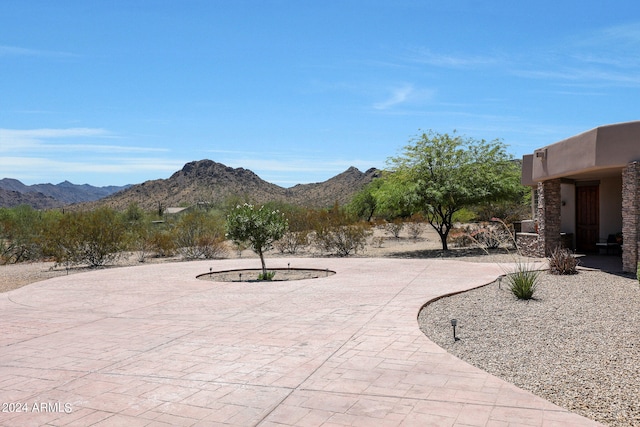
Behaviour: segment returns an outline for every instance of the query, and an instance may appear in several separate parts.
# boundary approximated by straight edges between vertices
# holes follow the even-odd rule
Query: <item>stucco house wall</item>
[[[536,211],[539,228],[537,245],[531,245],[531,236],[527,236],[527,247],[532,247],[538,256],[548,256],[561,240],[559,234],[568,233],[578,234],[582,230],[580,239],[585,243],[584,225],[578,222],[581,213],[592,212],[597,197],[597,215],[590,228],[588,239],[606,240],[609,235],[623,232],[623,270],[635,273],[640,251],[640,163],[640,121],[598,127],[539,149],[523,157],[522,183],[536,188],[538,204]],[[589,203],[583,191],[581,202],[577,199],[578,187],[592,187],[595,195]]]

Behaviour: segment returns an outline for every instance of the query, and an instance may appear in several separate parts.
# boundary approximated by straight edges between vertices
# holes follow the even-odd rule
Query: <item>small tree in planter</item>
[[[262,269],[262,278],[266,279],[271,278],[266,268],[264,257],[264,252],[269,250],[274,242],[282,238],[288,227],[287,221],[283,214],[277,210],[273,210],[269,209],[264,206],[257,208],[250,204],[246,204],[236,206],[227,217],[226,227],[227,231],[227,237],[232,240],[237,244],[243,244],[252,249],[260,257]]]

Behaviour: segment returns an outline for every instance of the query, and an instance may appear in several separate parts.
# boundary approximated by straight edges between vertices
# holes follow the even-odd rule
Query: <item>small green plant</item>
[[[518,263],[514,272],[506,275],[506,280],[509,286],[509,290],[519,299],[526,300],[532,299],[537,287],[540,271],[534,270],[525,264]]]
[[[260,273],[258,276],[258,280],[261,281],[270,281],[272,280],[276,273],[275,271],[266,271],[268,272]]]
[[[577,274],[578,259],[574,257],[568,249],[557,247],[552,253],[549,259],[549,269],[551,274],[560,275],[564,275]]]

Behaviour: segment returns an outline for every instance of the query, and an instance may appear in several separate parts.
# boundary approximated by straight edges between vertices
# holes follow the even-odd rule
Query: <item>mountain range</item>
[[[122,211],[132,203],[136,203],[145,210],[153,210],[159,207],[184,206],[202,202],[216,204],[223,203],[233,198],[259,203],[271,201],[280,201],[300,206],[317,207],[327,207],[337,202],[341,204],[347,203],[351,197],[380,174],[379,170],[372,168],[363,173],[354,166],[324,182],[307,184],[299,184],[289,188],[281,187],[263,180],[250,170],[242,168],[232,168],[220,163],[205,159],[188,163],[168,178],[147,181],[140,184],[122,187],[94,187],[87,185],[75,185],[66,181],[57,185],[45,184],[27,186],[16,180],[6,178],[0,181],[0,207],[8,207],[20,204],[28,204],[38,209],[59,207],[70,205],[88,209],[105,205]]]
[[[37,209],[45,209],[62,207],[71,204],[95,201],[127,188],[130,186],[113,186],[97,187],[86,184],[81,185],[73,184],[68,181],[65,181],[54,185],[49,183],[45,184],[25,185],[19,180],[8,178],[4,178],[0,180],[0,207],[11,207],[23,204],[29,205]]]

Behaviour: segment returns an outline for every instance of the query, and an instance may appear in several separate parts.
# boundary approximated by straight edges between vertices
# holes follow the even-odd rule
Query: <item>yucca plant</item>
[[[537,287],[540,271],[534,269],[524,264],[518,263],[514,272],[506,275],[506,280],[509,286],[510,291],[519,299],[526,300],[532,299]]]

